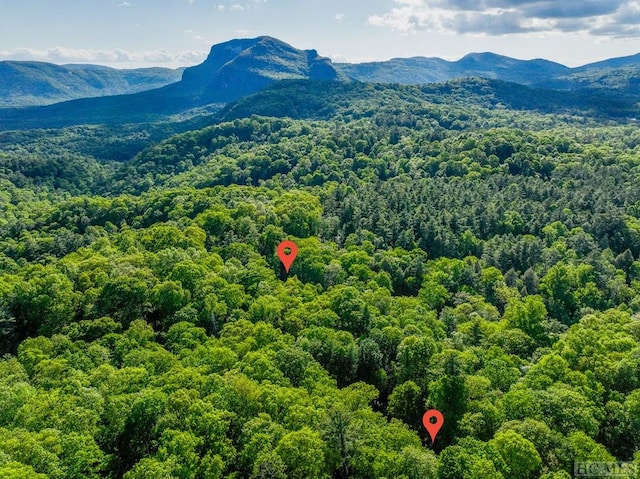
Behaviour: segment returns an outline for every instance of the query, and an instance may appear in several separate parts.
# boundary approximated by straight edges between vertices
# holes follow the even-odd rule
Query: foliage
[[[412,104],[413,91],[372,86],[349,102],[349,87],[345,87],[315,120],[259,117],[239,118],[175,135],[135,154],[136,141],[123,157],[93,157],[102,142],[116,141],[102,126],[7,135],[0,151],[0,347],[6,355],[0,362],[0,473],[1,477],[108,478],[493,478],[567,477],[576,461],[632,461],[640,447],[640,300],[640,156],[640,136],[633,126],[601,124],[596,118],[515,112],[504,106],[492,111],[465,101],[462,88],[437,103],[433,96]],[[444,413],[445,423],[433,444],[421,423],[423,412],[433,406]],[[295,240],[300,252],[288,275],[274,252],[283,239]]]

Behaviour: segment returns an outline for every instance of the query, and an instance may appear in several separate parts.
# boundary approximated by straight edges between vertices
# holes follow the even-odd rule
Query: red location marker
[[[435,409],[431,409],[426,412],[423,416],[422,421],[424,426],[428,432],[430,436],[433,444],[435,440],[436,436],[444,423],[444,418],[441,412]],[[430,421],[435,418],[435,423]]]
[[[283,264],[287,273],[288,273],[291,266],[297,255],[298,251],[296,244],[291,241],[285,240],[279,244],[277,250],[277,254],[279,258]],[[289,254],[285,253],[287,248],[289,249]]]

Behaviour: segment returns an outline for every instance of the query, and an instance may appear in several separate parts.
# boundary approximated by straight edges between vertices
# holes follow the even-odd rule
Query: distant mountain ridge
[[[520,60],[492,53],[471,53],[456,61],[450,61],[435,57],[395,58],[387,61],[353,64],[342,63],[337,65],[338,69],[348,76],[358,81],[384,83],[419,84],[441,82],[467,77],[482,77],[530,85],[535,85],[537,80],[541,80],[550,74],[555,76],[568,73],[571,69],[561,64],[542,59],[528,60]]]
[[[520,91],[514,84],[530,87],[526,94],[545,99],[545,109],[549,110],[555,102],[566,108],[568,104],[556,90],[571,91],[571,105],[592,105],[596,103],[626,104],[633,105],[640,100],[640,54],[607,60],[573,68],[543,59],[521,60],[493,53],[471,53],[456,61],[422,57],[392,59],[387,61],[356,64],[333,63],[313,50],[301,50],[272,37],[263,36],[250,39],[237,39],[214,45],[204,63],[184,69],[180,80],[162,87],[131,94],[79,99],[42,107],[20,108],[0,108],[0,129],[68,126],[75,124],[116,124],[155,121],[177,115],[185,117],[201,111],[210,112],[260,91],[282,80],[307,80],[331,82],[346,82],[418,84],[440,83],[467,78],[484,78],[513,84],[498,87],[506,95],[509,88]],[[82,71],[90,85],[99,90],[103,87],[99,76],[90,77],[91,72],[104,72],[106,67],[84,66],[65,66],[70,79],[75,69]],[[619,110],[620,116],[628,115],[630,110],[626,107]],[[4,77],[4,88],[12,88]],[[51,66],[52,73],[59,73],[55,66]],[[33,81],[37,85],[40,78],[36,75]]]
[[[355,80],[366,82],[383,83],[418,84],[441,82],[468,77],[480,77],[507,81],[535,87],[567,90],[587,86],[584,75],[596,71],[598,75],[617,74],[621,69],[632,71],[640,77],[640,54],[609,59],[572,68],[559,63],[543,59],[521,60],[489,52],[467,54],[456,62],[434,57],[395,58],[385,61],[352,64],[348,63],[339,63],[335,66],[346,75]]]
[[[25,127],[55,127],[86,123],[119,123],[151,121],[163,116],[179,114],[191,109],[214,104],[221,106],[257,91],[279,80],[286,79],[304,79],[333,81],[346,79],[333,65],[328,58],[320,57],[315,50],[299,50],[275,38],[263,36],[251,39],[234,40],[213,46],[207,59],[199,65],[185,69],[180,81],[163,87],[134,94],[73,100],[48,106],[24,109],[0,109],[0,127],[9,128],[18,125]]]
[[[577,67],[572,70],[576,71],[581,71],[598,68],[617,68],[635,66],[640,66],[640,53],[632,55],[612,58],[596,62],[594,62],[581,66]]]
[[[41,62],[23,61],[0,61],[0,107],[11,107],[43,105],[80,98],[136,93],[142,91],[161,87],[180,80],[184,68],[172,69],[155,67],[151,68],[127,69],[122,70],[98,65],[80,65],[76,64],[62,65]]]

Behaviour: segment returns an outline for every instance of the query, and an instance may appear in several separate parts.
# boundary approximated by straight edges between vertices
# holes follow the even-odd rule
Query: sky
[[[313,49],[337,62],[357,62],[383,60],[395,57],[432,56],[455,60],[468,53],[489,51],[522,59],[543,58],[574,66],[613,57],[630,55],[640,52],[640,0],[265,0],[0,0],[0,60],[35,60],[56,63],[93,63],[122,68],[149,66],[178,67],[198,64],[205,58],[212,45],[232,39],[270,35],[301,49]]]

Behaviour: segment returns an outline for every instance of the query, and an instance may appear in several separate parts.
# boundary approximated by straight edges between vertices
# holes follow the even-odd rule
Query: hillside
[[[327,119],[337,116],[346,116],[350,119],[373,115],[381,109],[398,107],[419,110],[422,103],[431,103],[453,105],[460,107],[470,107],[493,108],[506,111],[511,110],[532,111],[546,113],[586,115],[591,118],[612,119],[623,121],[640,116],[640,108],[635,103],[640,97],[615,88],[615,86],[579,90],[574,92],[563,92],[549,89],[531,88],[520,84],[481,78],[465,78],[441,83],[436,83],[419,86],[415,85],[296,81],[281,82],[229,105],[220,112],[218,118],[226,120],[245,117],[255,114],[269,116],[317,119]]]
[[[1,61],[0,66],[0,107],[19,107],[49,104],[79,98],[126,94],[157,88],[180,80],[183,69],[147,68],[123,70],[94,65],[57,65],[39,62]]]
[[[633,467],[640,465],[640,327],[640,160],[638,127],[602,120],[601,111],[577,108],[570,96],[546,98],[548,93],[495,80],[469,79],[419,87],[294,79],[274,84],[206,119],[211,124],[162,139],[146,126],[87,126],[0,134],[0,477],[146,479],[250,478],[568,479],[577,463],[626,461]],[[434,443],[423,426],[423,414],[431,407],[442,412],[445,422]],[[299,252],[288,274],[274,252],[284,239],[295,241]],[[114,154],[128,145],[130,156]],[[563,100],[567,114],[554,111]]]
[[[614,69],[628,67],[640,67],[640,53],[622,57],[613,58],[591,63],[578,67],[572,70],[579,71],[606,69]]]
[[[497,79],[532,86],[545,79],[568,73],[570,69],[560,64],[542,59],[523,61],[492,53],[471,53],[456,61],[449,61],[438,58],[426,58],[422,57],[406,58],[398,58],[387,61],[355,64],[337,64],[338,68],[346,75],[358,81],[384,83],[418,84],[447,81],[467,77],[479,77]]]
[[[605,89],[616,89],[618,93],[624,93],[632,96],[637,95],[637,83],[640,79],[640,54],[631,56],[609,59],[573,68],[543,59],[520,60],[488,52],[483,53],[471,53],[456,61],[449,61],[438,58],[395,58],[387,61],[352,64],[336,64],[337,68],[347,76],[357,81],[383,83],[397,83],[413,85],[442,82],[469,77],[479,77],[516,83],[536,88],[570,91]]]

